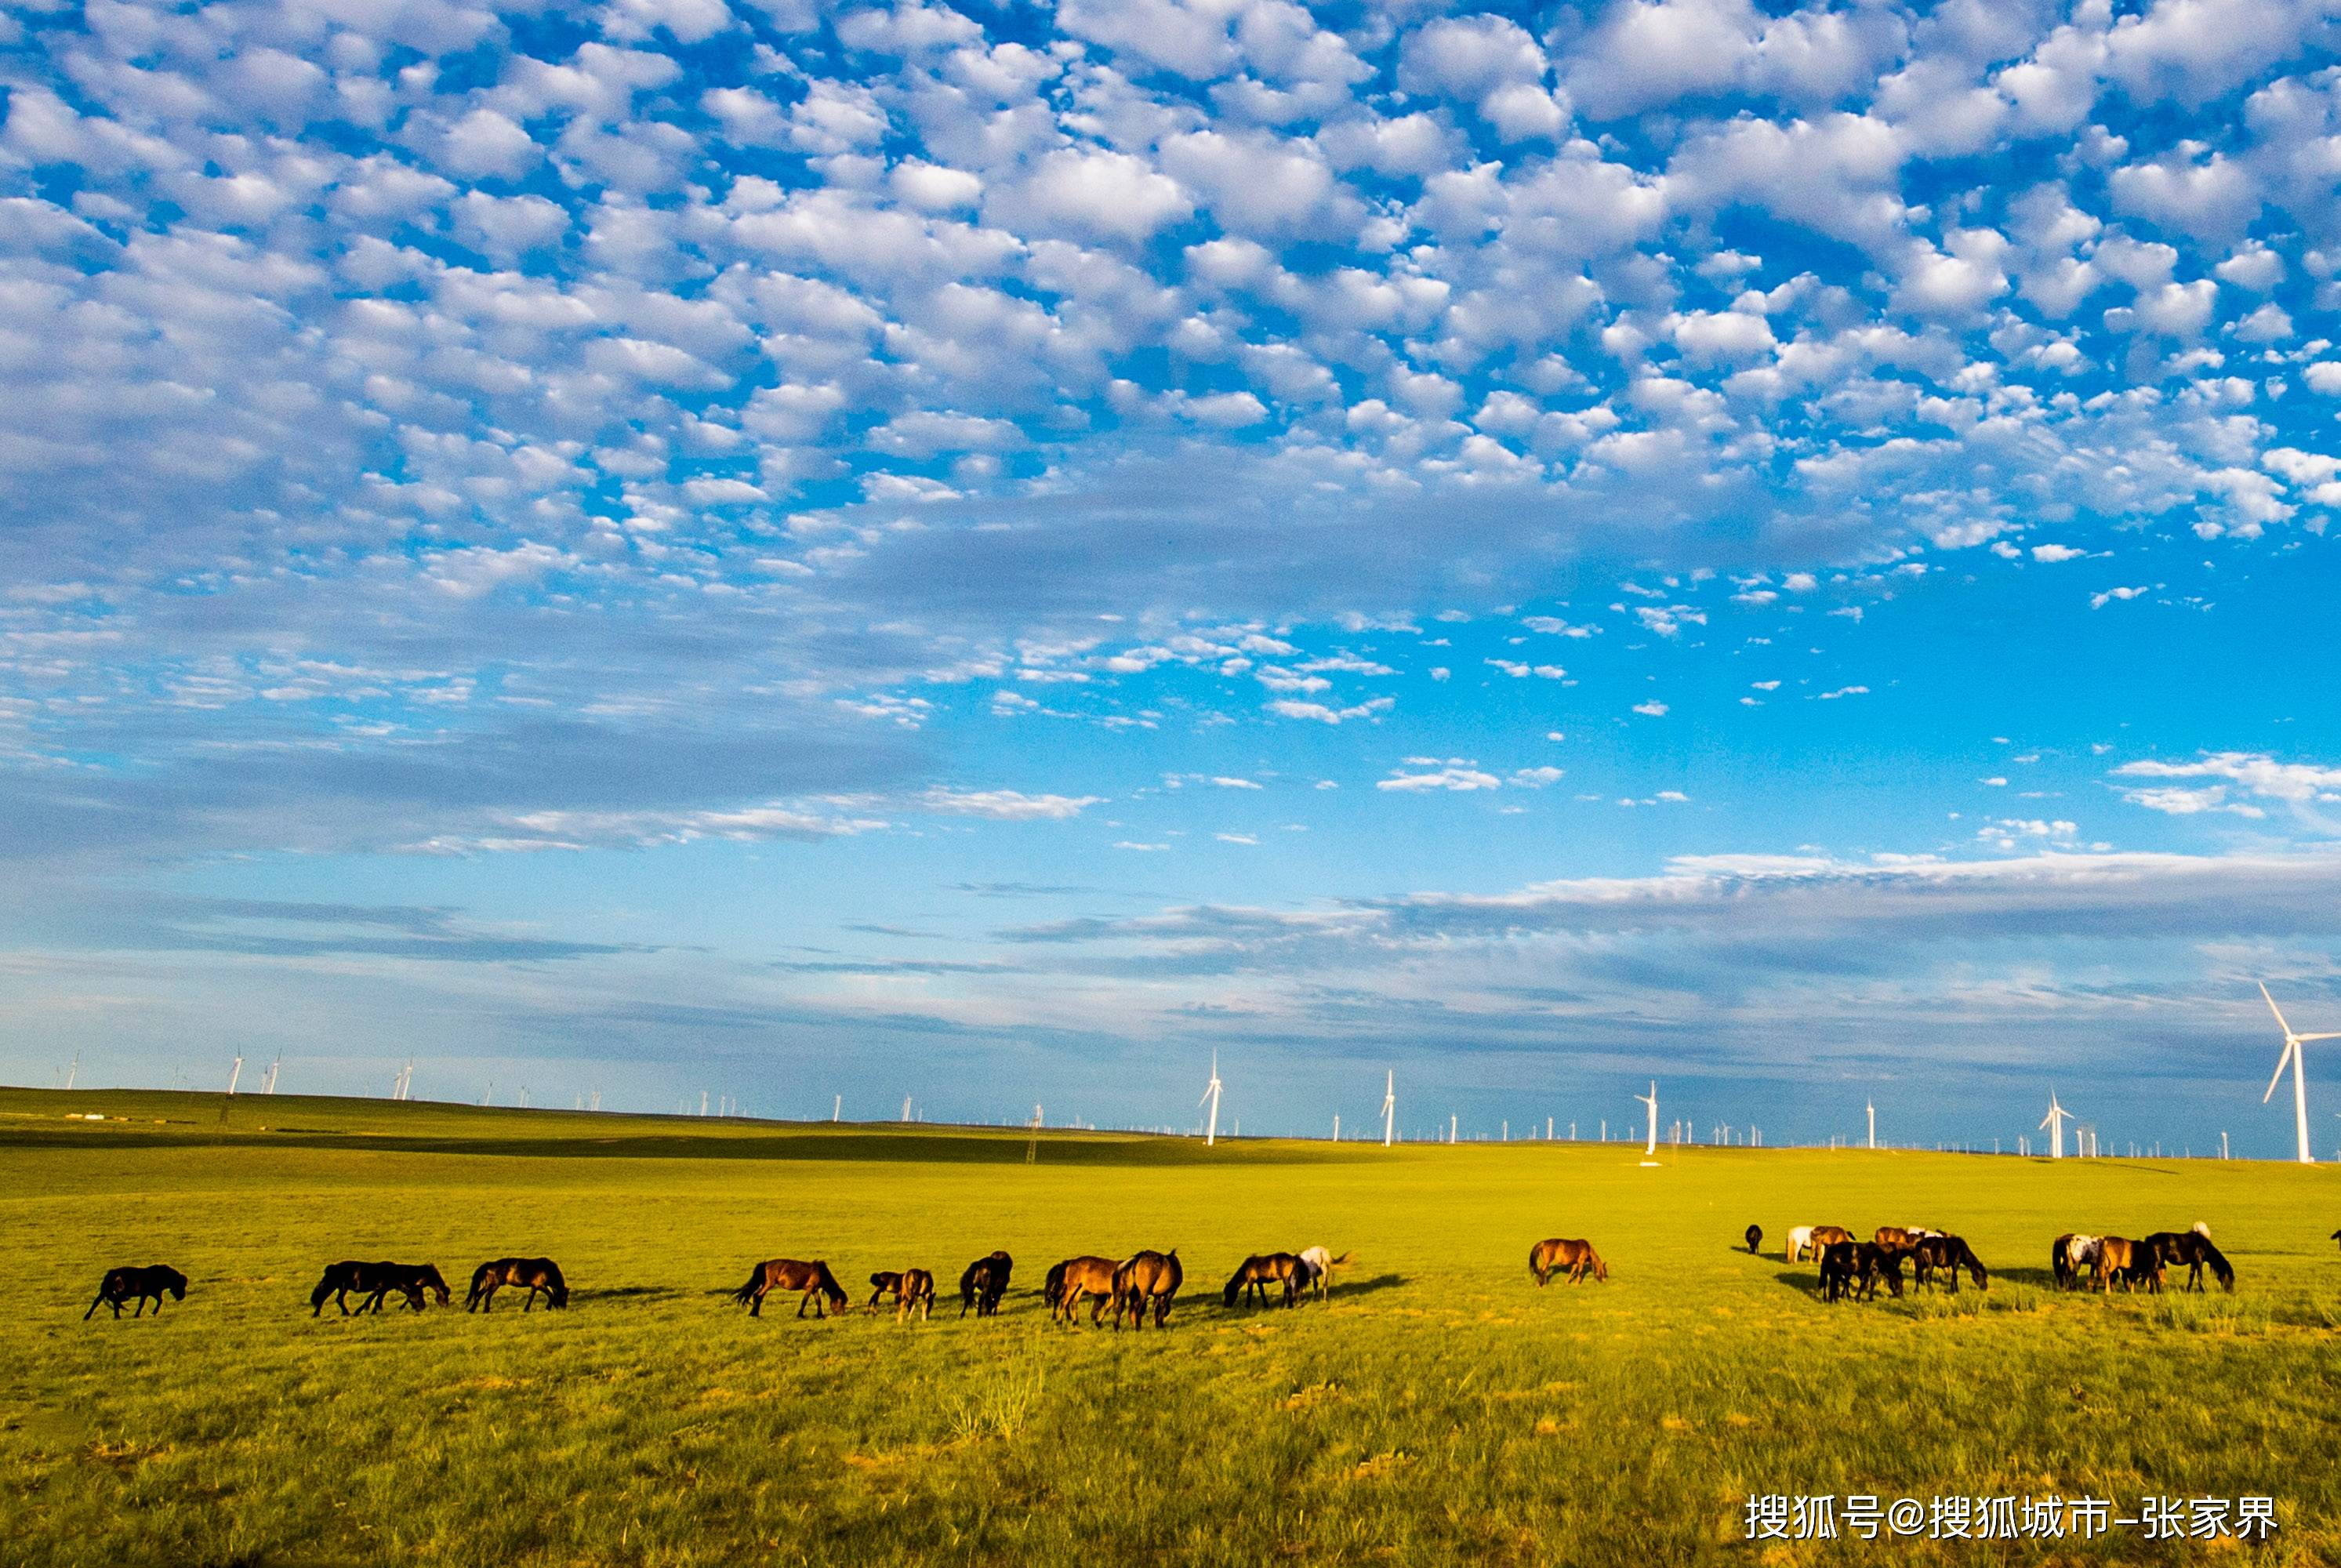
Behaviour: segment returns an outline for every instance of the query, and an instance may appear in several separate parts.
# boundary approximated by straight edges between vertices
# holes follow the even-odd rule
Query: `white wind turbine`
[[[1210,1079],[1198,1105],[1208,1104],[1210,1109],[1207,1128],[1207,1148],[1215,1145],[1216,1124],[1223,1086],[1217,1071],[1216,1051],[1213,1053]]]
[[[2051,1105],[2039,1127],[2052,1132],[2051,1159],[2064,1158],[2064,1124],[2073,1114],[2062,1108],[2052,1087]]]
[[[1393,1134],[1395,1100],[1394,1095],[1394,1070],[1386,1070],[1386,1092],[1381,1109],[1384,1119],[1384,1144],[1386,1148],[1391,1145]]]
[[[1655,1154],[1657,1123],[1659,1104],[1655,1083],[1653,1079],[1649,1096],[1634,1096],[1638,1103],[1645,1104],[1649,1112],[1646,1158],[1652,1158]]]
[[[2306,1107],[2303,1044],[2309,1042],[2341,1038],[2341,1031],[2303,1034],[2293,1032],[2263,984],[2259,986],[2285,1036],[2285,1047],[2262,1103],[2268,1103],[2288,1064],[2292,1068],[2298,1163],[2313,1164]]]

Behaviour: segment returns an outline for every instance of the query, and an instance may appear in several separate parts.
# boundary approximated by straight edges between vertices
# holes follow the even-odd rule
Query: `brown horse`
[[[1844,1227],[1833,1225],[1818,1225],[1811,1228],[1808,1243],[1817,1256],[1826,1246],[1838,1243],[1852,1243],[1857,1239]]]
[[[1939,1270],[1948,1289],[1955,1294],[1959,1291],[1959,1272],[1964,1267],[1978,1289],[1988,1289],[1988,1273],[1961,1237],[1938,1233],[1921,1237],[1914,1251],[1915,1282],[1919,1286],[1932,1285],[1934,1273]]]
[[[1081,1298],[1092,1297],[1091,1325],[1098,1324],[1106,1307],[1113,1303],[1117,1263],[1096,1255],[1081,1255],[1066,1260],[1051,1270],[1050,1284],[1058,1292],[1051,1305],[1052,1322],[1061,1317],[1068,1324],[1073,1323]]]
[[[184,1302],[188,1283],[185,1276],[169,1265],[149,1265],[112,1268],[104,1277],[98,1293],[85,1314],[85,1323],[100,1304],[110,1304],[114,1317],[119,1319],[121,1304],[134,1298],[138,1303],[133,1317],[143,1317],[146,1302],[151,1298],[159,1317],[165,1293]]]
[[[1751,1223],[1747,1227],[1744,1236],[1748,1252],[1753,1256],[1757,1253],[1760,1245],[1763,1234],[1760,1225]]]
[[[364,1295],[357,1315],[371,1311],[380,1313],[386,1293],[395,1289],[404,1295],[404,1305],[419,1313],[426,1309],[426,1294],[435,1293],[442,1306],[449,1304],[452,1293],[433,1264],[413,1265],[388,1262],[344,1261],[329,1265],[312,1293],[313,1317],[320,1314],[324,1302],[331,1296],[345,1315],[353,1315],[344,1299],[349,1293]]]
[[[1579,1283],[1589,1271],[1597,1282],[1606,1283],[1609,1276],[1607,1266],[1589,1242],[1580,1239],[1552,1238],[1536,1243],[1530,1252],[1529,1267],[1539,1287],[1545,1286],[1551,1273],[1566,1268],[1570,1284]]]
[[[1880,1248],[1906,1254],[1914,1252],[1923,1233],[1906,1227],[1891,1226],[1880,1226],[1873,1233],[1872,1243]]]
[[[2144,1283],[2150,1293],[2159,1293],[2163,1283],[2163,1267],[2158,1251],[2146,1242],[2107,1235],[2101,1239],[2093,1283],[2097,1290],[2108,1293],[2113,1277],[2119,1274],[2127,1293]]]
[[[921,1322],[930,1319],[935,1292],[932,1273],[923,1269],[912,1268],[903,1272],[900,1278],[897,1293],[896,1320],[900,1323],[906,1316],[916,1314]]]
[[[1270,1284],[1282,1285],[1282,1306],[1293,1307],[1307,1276],[1307,1267],[1297,1254],[1287,1253],[1248,1255],[1223,1288],[1223,1306],[1233,1309],[1240,1293],[1249,1307],[1256,1291],[1260,1305],[1267,1305]]]
[[[768,1292],[802,1292],[798,1317],[802,1318],[810,1304],[817,1319],[827,1317],[828,1310],[844,1311],[850,1307],[850,1299],[823,1260],[807,1262],[790,1259],[772,1259],[755,1265],[746,1283],[731,1295],[736,1303],[750,1305],[750,1316],[761,1316],[761,1307]]]
[[[868,1276],[874,1291],[864,1309],[871,1312],[878,1311],[880,1300],[891,1294],[900,1301],[904,1275],[899,1272],[876,1272]]]
[[[1116,1269],[1113,1284],[1115,1328],[1120,1329],[1125,1311],[1130,1315],[1133,1331],[1141,1330],[1151,1302],[1157,1329],[1166,1326],[1173,1298],[1183,1282],[1183,1271],[1175,1247],[1167,1253],[1143,1249]]]
[[[523,1312],[531,1312],[539,1291],[544,1293],[550,1310],[566,1308],[569,1293],[559,1267],[548,1258],[510,1258],[483,1263],[475,1270],[467,1296],[466,1312],[475,1309],[483,1313],[491,1311],[493,1293],[503,1286],[525,1287],[529,1293]]]
[[[2145,1238],[2145,1245],[2154,1248],[2162,1265],[2186,1263],[2190,1271],[2184,1290],[2199,1292],[2203,1290],[2203,1273],[2207,1264],[2210,1267],[2224,1291],[2233,1292],[2235,1276],[2232,1266],[2207,1235],[2192,1231],[2186,1233],[2157,1233]]]
[[[995,1251],[987,1256],[974,1261],[963,1272],[959,1282],[963,1318],[972,1306],[980,1318],[996,1314],[1000,1301],[1007,1290],[1012,1270],[1012,1258],[1004,1251]]]

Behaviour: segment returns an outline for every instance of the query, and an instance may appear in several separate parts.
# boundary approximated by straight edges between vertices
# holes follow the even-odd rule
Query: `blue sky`
[[[2057,1092],[2117,1143],[2283,1150],[2263,978],[2306,1028],[2341,1026],[2341,720],[2332,696],[2341,409],[2341,7],[2259,3],[1760,6],[1707,0],[1497,11],[1251,1],[822,8],[793,0],[635,0],[598,7],[224,3],[15,6],[0,27],[0,1075],[210,1086],[232,1055],[285,1058],[285,1088],[377,1093],[412,1054],[418,1094],[667,1109],[710,1091],[770,1114],[850,1112],[1185,1124],[1214,1051],[1247,1131],[1362,1126],[1395,1070],[1404,1126],[1626,1123],[1653,1074],[1674,1115],[1802,1140],[1853,1130],[1871,1097],[1891,1138],[2014,1143]],[[2319,1147],[2341,1133],[2311,1058]]]

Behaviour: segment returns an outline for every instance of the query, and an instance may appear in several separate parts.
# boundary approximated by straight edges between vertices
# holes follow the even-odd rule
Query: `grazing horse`
[[[528,1295],[523,1312],[531,1312],[539,1291],[545,1293],[549,1309],[564,1309],[568,1303],[568,1290],[559,1267],[549,1259],[512,1257],[483,1263],[475,1270],[467,1296],[466,1310],[491,1311],[493,1293],[505,1285],[527,1288]]]
[[[1142,1331],[1149,1303],[1152,1304],[1157,1329],[1165,1327],[1172,1299],[1183,1282],[1183,1270],[1174,1247],[1168,1254],[1150,1250],[1141,1251],[1116,1269],[1112,1283],[1114,1325],[1119,1332],[1126,1310],[1134,1331]]]
[[[2184,1290],[2197,1292],[2203,1291],[2203,1270],[2208,1264],[2224,1291],[2233,1292],[2235,1272],[2225,1257],[2199,1228],[2187,1233],[2157,1233],[2146,1237],[2144,1244],[2154,1249],[2161,1264],[2185,1263],[2190,1268]]]
[[[1529,1265],[1539,1287],[1544,1286],[1551,1273],[1566,1268],[1569,1283],[1580,1283],[1589,1272],[1599,1283],[1608,1282],[1608,1268],[1589,1242],[1582,1239],[1549,1238],[1532,1246]]]
[[[1041,1293],[1045,1303],[1051,1310],[1052,1318],[1062,1298],[1067,1264],[1063,1261],[1052,1265],[1047,1273]]]
[[[2127,1293],[2134,1290],[2144,1283],[2150,1293],[2159,1293],[2163,1283],[2163,1269],[2159,1251],[2146,1242],[2108,1235],[2101,1238],[2093,1281],[2096,1289],[2108,1293],[2113,1276],[2119,1274]]]
[[[2059,1236],[2052,1243],[2051,1262],[2057,1284],[2061,1290],[2081,1288],[2083,1275],[2093,1271],[2096,1266],[2103,1237],[2079,1233],[2067,1233]]]
[[[1223,1306],[1233,1308],[1240,1292],[1248,1307],[1256,1290],[1261,1305],[1267,1304],[1270,1284],[1278,1283],[1283,1286],[1282,1306],[1292,1307],[1305,1280],[1306,1267],[1297,1254],[1284,1253],[1248,1255],[1223,1288]]]
[[[1835,1225],[1817,1225],[1810,1228],[1809,1244],[1817,1250],[1836,1243],[1854,1243],[1856,1239],[1848,1228]]]
[[[1793,1226],[1789,1233],[1784,1260],[1789,1263],[1798,1263],[1807,1254],[1818,1255],[1818,1250],[1813,1243],[1813,1225]]]
[[[1750,1223],[1743,1233],[1748,1252],[1753,1256],[1758,1253],[1762,1238],[1762,1231],[1759,1224]]]
[[[451,1292],[433,1264],[413,1265],[388,1262],[344,1261],[329,1265],[312,1293],[313,1317],[320,1314],[324,1302],[331,1296],[345,1315],[356,1315],[371,1311],[380,1313],[386,1293],[396,1289],[404,1296],[404,1305],[419,1313],[426,1309],[426,1293],[435,1293],[442,1306],[450,1304]],[[346,1294],[355,1293],[365,1298],[354,1314],[347,1306]]]
[[[771,1259],[754,1266],[746,1283],[731,1295],[736,1303],[750,1305],[750,1316],[761,1317],[761,1307],[768,1292],[802,1292],[798,1317],[802,1318],[810,1304],[817,1319],[825,1318],[832,1308],[842,1313],[850,1307],[850,1297],[834,1277],[824,1260]]]
[[[1923,1236],[1937,1233],[1908,1227],[1893,1226],[1879,1226],[1873,1233],[1872,1243],[1882,1249],[1902,1254],[1913,1253]]]
[[[184,1302],[188,1283],[184,1275],[168,1265],[126,1266],[109,1270],[104,1277],[99,1291],[84,1316],[85,1323],[100,1304],[108,1304],[118,1320],[123,1303],[134,1299],[138,1303],[133,1317],[143,1317],[147,1300],[152,1299],[159,1317],[165,1293]]]
[[[2341,1243],[2341,1229],[2336,1229],[2328,1239],[2332,1239],[2336,1241],[2336,1243]]]
[[[935,1292],[932,1273],[923,1269],[911,1268],[895,1276],[896,1318],[899,1323],[907,1316],[916,1314],[921,1322],[930,1319]],[[872,1275],[873,1282],[881,1276]]]
[[[1905,1252],[1872,1243],[1858,1243],[1855,1248],[1854,1267],[1861,1283],[1860,1299],[1870,1300],[1875,1298],[1878,1280],[1883,1277],[1888,1283],[1892,1296],[1898,1299],[1903,1295],[1901,1264]]]
[[[1012,1268],[1012,1259],[1007,1252],[996,1250],[987,1256],[974,1261],[963,1272],[959,1282],[963,1318],[971,1306],[980,1318],[996,1314],[999,1303],[1008,1287]]]
[[[1819,1288],[1824,1301],[1834,1303],[1850,1292],[1856,1282],[1856,1247],[1849,1239],[1828,1243],[1819,1249]]]
[[[1093,1255],[1083,1255],[1063,1261],[1051,1271],[1051,1283],[1059,1293],[1051,1303],[1051,1321],[1061,1318],[1069,1325],[1073,1323],[1081,1301],[1085,1295],[1092,1297],[1091,1323],[1095,1327],[1106,1307],[1114,1302],[1115,1278],[1119,1266],[1114,1261]]]
[[[1978,1289],[1988,1289],[1988,1273],[1962,1238],[1939,1233],[1920,1238],[1914,1251],[1915,1283],[1920,1286],[1931,1285],[1935,1272],[1940,1270],[1948,1289],[1955,1294],[1959,1291],[1959,1271],[1965,1268]]]
[[[1348,1251],[1336,1257],[1330,1254],[1329,1249],[1320,1244],[1304,1248],[1298,1255],[1308,1272],[1302,1285],[1304,1290],[1313,1289],[1320,1302],[1326,1300],[1329,1293],[1331,1270],[1335,1267],[1349,1265],[1354,1255]]]

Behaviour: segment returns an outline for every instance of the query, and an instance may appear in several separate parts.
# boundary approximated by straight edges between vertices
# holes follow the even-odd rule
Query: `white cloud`
[[[1087,807],[1102,803],[1103,797],[1071,796],[1051,794],[1029,794],[1011,789],[970,791],[934,786],[920,796],[920,804],[930,810],[953,814],[978,816],[997,821],[1065,820],[1080,814]]]

